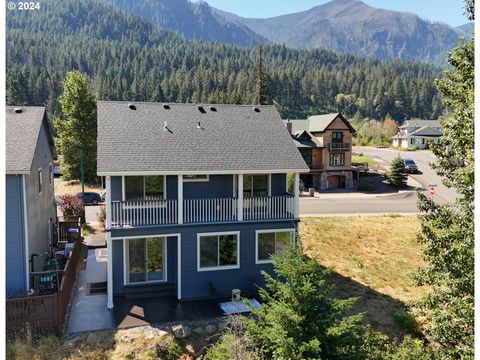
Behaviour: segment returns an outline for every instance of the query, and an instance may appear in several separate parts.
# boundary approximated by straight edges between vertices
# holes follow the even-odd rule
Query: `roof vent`
[[[166,110],[170,110],[170,105],[168,104],[163,104],[163,108]]]
[[[201,124],[200,120],[197,124],[197,129],[199,129],[204,130],[204,129],[201,125]]]
[[[137,109],[135,104],[131,103],[129,103],[128,106],[130,110],[136,110]]]
[[[216,107],[212,106],[209,107],[209,108],[212,112],[216,112],[217,111]]]
[[[260,112],[260,108],[256,107],[253,107],[253,110],[258,113]]]
[[[168,129],[167,121],[164,122],[164,126],[163,130],[165,131],[169,130]]]
[[[19,108],[14,108],[14,112],[17,113],[22,113],[23,109],[22,111],[22,108],[18,107]]]
[[[199,104],[198,109],[201,113],[206,113],[206,111],[204,107],[200,105]]]

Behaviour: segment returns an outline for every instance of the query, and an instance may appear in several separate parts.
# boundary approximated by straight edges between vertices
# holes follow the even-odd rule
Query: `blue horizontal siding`
[[[233,175],[209,175],[209,181],[201,182],[184,182],[183,187],[184,199],[211,198],[231,198],[233,195]]]
[[[181,233],[181,247],[182,295],[182,299],[204,298],[209,296],[209,284],[211,282],[219,294],[230,295],[232,289],[238,288],[245,292],[251,291],[255,283],[263,283],[262,270],[272,272],[272,264],[255,264],[255,230],[296,228],[296,221],[283,221],[281,222],[246,223],[203,225],[158,228],[136,229],[112,231],[112,236],[130,236],[161,235],[177,233]],[[240,268],[228,270],[197,271],[197,234],[208,232],[226,232],[229,231],[240,231]],[[123,289],[123,251],[114,251],[118,246],[122,246],[122,240],[113,240],[114,246],[113,261],[114,273],[114,293],[120,293]],[[168,272],[169,282],[176,282],[177,273],[176,243],[169,241],[168,250]],[[121,277],[116,274],[121,272]]]
[[[25,249],[24,217],[23,208],[23,180],[22,176],[16,175],[7,175],[6,178],[6,260],[6,297],[14,297],[25,292],[26,287],[25,260],[26,262]]]

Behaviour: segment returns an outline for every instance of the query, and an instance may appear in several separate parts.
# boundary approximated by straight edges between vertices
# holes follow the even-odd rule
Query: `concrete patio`
[[[79,273],[77,285],[73,297],[67,333],[71,333],[104,329],[110,329],[115,327],[112,312],[107,309],[107,297],[106,293],[98,294],[89,294],[89,284],[94,283],[107,282],[107,253],[106,248],[98,248],[96,249],[89,249],[87,259],[86,268]]]

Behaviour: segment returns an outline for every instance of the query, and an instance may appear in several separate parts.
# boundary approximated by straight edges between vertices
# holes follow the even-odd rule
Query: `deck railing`
[[[184,200],[184,223],[193,223],[216,222],[222,222],[237,221],[237,198],[207,198],[205,199],[188,199]]]
[[[349,143],[330,143],[328,144],[329,150],[350,150],[351,146],[351,144]]]
[[[159,200],[157,201],[112,201],[112,228],[158,225],[178,224],[178,205],[177,200]],[[216,222],[230,222],[238,220],[238,198],[225,198],[183,199],[183,223],[188,224]],[[294,218],[294,212],[295,196],[290,194],[279,196],[269,196],[243,197],[243,220],[269,220]]]
[[[244,220],[259,220],[282,219],[294,218],[294,209],[295,199],[294,195],[284,195],[282,196],[248,197],[244,199],[244,205],[243,214]]]
[[[122,227],[176,224],[178,215],[177,204],[177,200],[148,200],[146,201],[112,201],[112,227],[117,228]]]

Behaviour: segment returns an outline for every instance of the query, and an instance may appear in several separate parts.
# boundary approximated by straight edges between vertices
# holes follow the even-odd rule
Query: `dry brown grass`
[[[81,192],[81,185],[80,181],[66,181],[60,179],[55,186],[55,195],[68,194],[77,193]],[[102,189],[100,184],[85,184],[85,191],[101,193]]]
[[[415,238],[420,226],[419,220],[413,216],[384,216],[382,217],[346,217],[324,218],[308,218],[302,219],[301,228],[301,240],[307,254],[318,259],[321,265],[333,268],[337,273],[350,278],[377,291],[401,301],[406,302],[417,299],[426,292],[426,288],[416,287],[411,276],[414,271],[424,265],[422,258],[422,249]]]
[[[412,278],[413,272],[424,264],[422,258],[422,249],[415,239],[420,226],[418,218],[411,216],[384,216],[382,217],[343,217],[321,218],[303,218],[301,224],[301,241],[306,253],[310,256],[316,258],[322,266],[331,267],[334,271],[330,281],[336,285],[334,295],[340,297],[355,296],[359,298],[354,308],[354,312],[365,312],[365,320],[376,328],[392,337],[402,335],[403,329],[399,329],[392,316],[405,312],[405,304],[418,299],[429,290],[425,287],[416,287]]]
[[[121,337],[125,334],[126,330],[121,330],[117,331],[101,331],[95,332],[97,338],[93,341],[87,341],[87,334],[80,335],[72,338],[59,338],[52,335],[48,336],[30,337],[20,337],[14,340],[7,341],[7,359],[24,360],[84,360],[88,359],[95,360],[110,360],[137,359],[141,360],[154,359],[179,359],[182,352],[180,347],[176,342],[172,335],[168,335],[160,337],[155,337],[147,339],[142,335],[129,341],[122,341]]]

